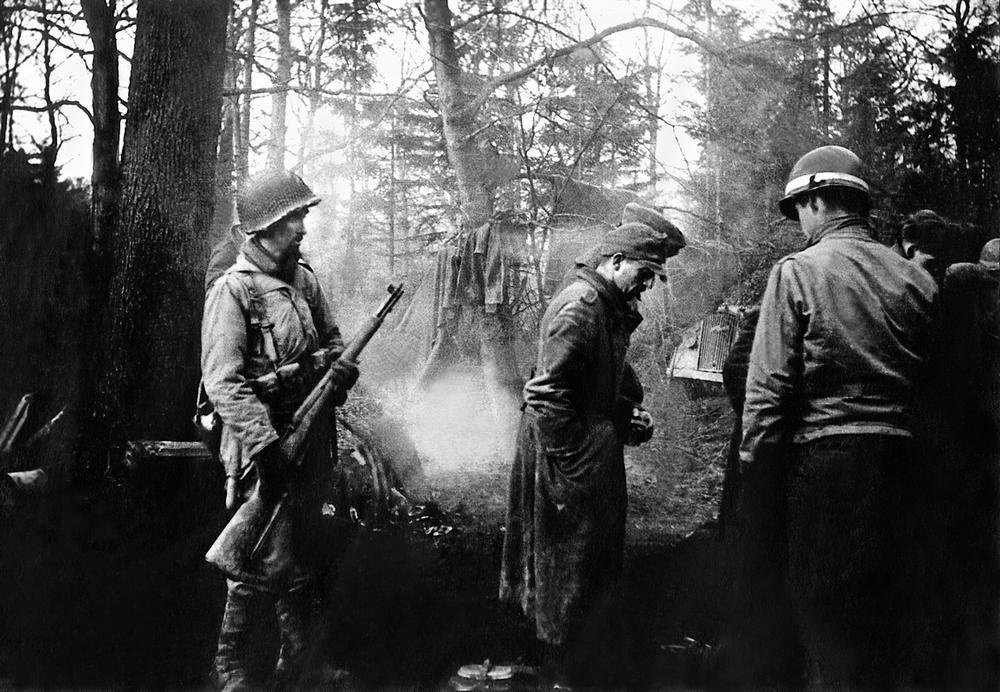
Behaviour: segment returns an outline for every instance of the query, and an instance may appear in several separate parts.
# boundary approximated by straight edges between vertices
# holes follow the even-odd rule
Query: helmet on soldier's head
[[[994,238],[986,243],[981,250],[979,264],[993,271],[1000,269],[1000,239]]]
[[[870,202],[869,186],[862,176],[862,164],[858,156],[848,149],[833,144],[814,149],[803,156],[796,162],[789,176],[785,189],[785,195],[779,202],[779,209],[788,219],[799,220],[795,202],[799,196],[819,189],[837,187],[856,191]]]
[[[318,204],[321,200],[298,175],[287,171],[273,170],[257,174],[249,178],[236,194],[237,208],[241,228],[245,234],[253,234],[261,231],[277,221],[292,213]]]

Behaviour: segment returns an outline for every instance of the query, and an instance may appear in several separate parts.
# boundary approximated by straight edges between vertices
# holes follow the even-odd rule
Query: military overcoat
[[[554,297],[543,316],[540,328],[539,354],[534,374],[524,387],[524,403],[511,479],[500,585],[500,599],[517,604],[534,622],[538,638],[552,644],[563,644],[586,619],[593,605],[614,586],[621,569],[627,501],[623,455],[624,438],[616,422],[622,384],[627,368],[626,355],[633,314],[623,294],[594,270],[578,266],[574,280]]]

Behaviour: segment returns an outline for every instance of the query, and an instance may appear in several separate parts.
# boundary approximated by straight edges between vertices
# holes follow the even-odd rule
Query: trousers
[[[907,489],[914,455],[910,438],[876,434],[834,435],[794,446],[789,477],[787,510],[789,585],[797,624],[807,651],[813,682],[823,688],[888,689],[907,685],[911,632],[907,625],[914,605],[910,596],[907,517],[912,515]]]
[[[260,601],[268,601],[276,616],[280,639],[280,647],[270,683],[275,689],[292,688],[307,668],[311,641],[319,610],[318,598],[312,585],[300,586],[290,590],[275,592],[266,591],[239,581],[227,580],[227,600],[223,616],[214,663],[220,689],[229,692],[261,688],[254,680],[253,662],[249,660],[248,651],[254,626],[253,614]]]

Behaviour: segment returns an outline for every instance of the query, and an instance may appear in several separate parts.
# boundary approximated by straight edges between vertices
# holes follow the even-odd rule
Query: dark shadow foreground
[[[128,493],[64,492],[18,508],[0,527],[0,686],[7,688],[206,688],[225,595],[224,579],[203,561],[203,554],[226,519],[211,503],[215,475],[203,473],[163,474],[159,477],[133,478]],[[502,536],[499,526],[477,525],[473,517],[457,516],[458,531],[434,540],[408,527],[379,532],[362,529],[346,540],[343,563],[327,584],[330,594],[328,657],[333,665],[351,670],[353,688],[442,689],[460,665],[480,661],[537,663],[538,655],[520,617],[498,606],[496,594]],[[610,685],[644,688],[697,682],[697,670],[668,646],[688,636],[700,642],[715,640],[722,607],[719,545],[710,531],[703,531],[673,545],[659,540],[629,542],[626,552],[623,617],[610,645],[593,652],[594,671]]]

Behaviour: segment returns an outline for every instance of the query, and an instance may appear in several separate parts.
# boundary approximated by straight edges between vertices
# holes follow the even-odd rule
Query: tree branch
[[[32,106],[24,104],[12,105],[11,110],[36,113],[46,113],[66,107],[74,107],[80,109],[90,120],[92,124],[94,120],[93,115],[89,108],[79,101],[68,99],[53,101],[51,105],[36,106]]]
[[[578,50],[591,47],[611,35],[632,29],[642,27],[660,28],[682,38],[688,39],[710,54],[722,56],[726,53],[725,49],[711,39],[701,34],[679,28],[658,20],[643,17],[609,27],[588,38],[552,51],[521,68],[496,77],[485,84],[474,98],[462,109],[472,113],[480,109],[490,97],[492,93],[502,86],[526,77],[539,67],[553,62],[557,59],[569,55]]]

